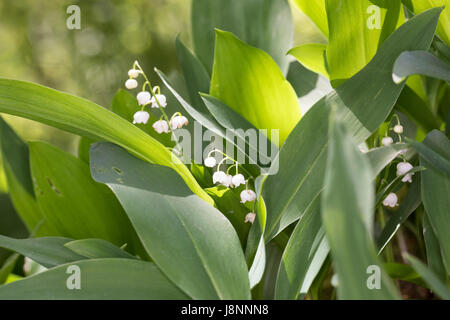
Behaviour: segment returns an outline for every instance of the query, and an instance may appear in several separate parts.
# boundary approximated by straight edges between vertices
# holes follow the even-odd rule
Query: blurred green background
[[[138,60],[148,73],[156,66],[172,78],[180,78],[174,43],[178,34],[188,47],[192,47],[190,33],[190,0],[91,0],[73,1],[59,0],[55,1],[43,0],[2,0],[0,4],[0,77],[31,81],[89,99],[105,107],[109,107],[115,92],[122,87],[127,77],[127,72],[134,61]],[[68,151],[74,153],[78,143],[78,137],[35,122],[7,115],[3,115],[23,139],[47,141]],[[294,45],[305,43],[325,41],[313,24],[291,2],[291,7],[296,25]],[[81,8],[81,30],[70,30],[66,27],[67,7],[74,4]],[[5,183],[0,173],[0,191]]]

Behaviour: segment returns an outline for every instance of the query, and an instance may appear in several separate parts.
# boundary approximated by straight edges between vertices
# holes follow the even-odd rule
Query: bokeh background
[[[0,0],[0,77],[31,81],[89,99],[108,108],[116,91],[123,86],[128,70],[134,61],[138,60],[148,73],[156,66],[173,79],[182,78],[177,61],[174,42],[178,34],[186,45],[191,48],[190,0],[85,0],[77,1],[55,0]],[[41,140],[49,142],[75,154],[79,138],[71,134],[28,120],[6,115],[2,115],[24,140]],[[291,7],[296,25],[294,45],[312,42],[325,42],[315,26],[291,2]],[[81,30],[70,30],[66,27],[67,7],[74,4],[81,8]],[[4,178],[0,167],[0,191],[4,186]],[[153,82],[158,80],[152,74]]]

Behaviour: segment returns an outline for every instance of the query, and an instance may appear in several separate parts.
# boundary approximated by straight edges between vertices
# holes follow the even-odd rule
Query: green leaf
[[[321,100],[307,112],[286,141],[279,153],[279,171],[274,175],[268,177],[263,189],[263,196],[267,209],[266,241],[271,239],[287,226],[301,217],[314,199],[322,191],[328,141],[328,122],[323,119],[328,119],[331,105],[337,106],[339,113],[344,114],[346,124],[358,143],[365,141],[383,122],[389,115],[404,85],[395,85],[392,81],[391,72],[396,57],[407,48],[424,49],[428,48],[432,40],[440,9],[434,9],[413,18],[398,29],[385,41],[372,61],[360,72]]]
[[[237,234],[230,223],[218,210],[201,200],[187,188],[173,170],[165,167],[146,163],[135,158],[117,146],[107,143],[100,143],[91,149],[91,171],[95,180],[107,184],[115,193],[128,215],[146,250],[168,278],[191,297],[197,299],[248,299],[250,295],[247,269]],[[112,168],[119,168],[122,172],[121,176]],[[119,176],[122,181],[116,181]]]
[[[80,135],[96,140],[104,140],[112,142],[121,146],[136,156],[149,162],[173,168],[183,179],[192,191],[199,195],[205,201],[212,204],[212,200],[197,183],[188,169],[180,160],[172,156],[171,152],[160,143],[135,126],[130,122],[90,101],[35,84],[14,80],[0,79],[0,111],[40,122]]]
[[[88,300],[146,300],[155,299],[159,300],[180,299],[188,299],[188,297],[172,284],[157,268],[153,263],[127,259],[94,259],[81,261],[59,266],[25,279],[8,284],[0,287],[0,300],[7,300],[56,300],[73,300],[77,299]],[[68,268],[74,265],[79,266],[81,285],[79,290],[75,289],[69,290],[67,285],[73,272]]]
[[[401,151],[406,149],[408,147],[402,143],[395,143],[397,144],[370,149],[366,154],[367,157],[371,165],[372,170],[374,174],[373,178],[375,179],[376,175],[377,175],[393,160],[401,153]]]
[[[386,272],[391,278],[417,284],[423,287],[427,287],[427,286],[422,279],[418,273],[410,266],[405,264],[395,263],[387,263],[383,265],[386,271]]]
[[[406,253],[406,258],[413,268],[418,272],[425,282],[427,282],[431,289],[438,295],[443,299],[450,300],[450,289],[434,274],[432,270],[431,270],[418,259]]]
[[[420,143],[416,141],[409,139],[407,140],[410,145],[417,151],[424,160],[434,168],[439,170],[448,175],[450,175],[450,142],[444,133],[437,130],[433,130],[433,131],[429,133],[428,138],[425,143]]]
[[[17,212],[20,216],[29,230],[33,230],[43,218],[43,216],[38,207],[36,201],[31,177],[29,161],[29,152],[27,144],[23,142],[2,118],[0,118],[0,133],[3,163],[4,169],[8,183],[9,193],[12,201]]]
[[[89,162],[89,153],[91,145],[96,142],[95,140],[84,137],[81,137],[79,142],[78,149],[78,158],[88,164]]]
[[[428,169],[421,173],[422,189],[422,196],[424,207],[430,223],[437,238],[440,244],[445,267],[449,275],[450,273],[450,233],[447,231],[450,230],[450,199],[448,196],[450,193],[450,175],[444,174],[439,170],[435,169],[434,166],[429,163],[428,158],[421,154],[419,163]],[[423,145],[445,156],[447,160],[450,159],[450,143],[443,133],[436,131],[432,131],[424,140]]]
[[[0,247],[2,247],[19,253],[27,257],[48,268],[70,262],[84,259],[85,258],[73,252],[64,246],[64,245],[73,239],[58,237],[44,237],[40,238],[18,239],[2,236],[0,236]]]
[[[394,82],[399,83],[405,80],[409,75],[423,75],[439,79],[450,82],[450,66],[429,52],[422,50],[416,51],[405,51],[398,57],[394,65],[392,77]]]
[[[196,55],[210,73],[212,69],[214,53],[214,39],[215,41],[214,29],[217,28],[231,32],[244,41],[253,46],[260,48],[270,54],[284,72],[287,72],[288,65],[289,61],[285,54],[291,48],[293,39],[294,29],[293,19],[288,2],[285,0],[254,0],[250,1],[234,0],[194,0],[192,3],[192,28],[193,42]]]
[[[251,47],[237,38],[231,33],[217,30],[214,64],[210,93],[242,116],[259,129],[267,129],[271,139],[270,130],[274,129],[279,130],[279,141],[271,141],[278,146],[282,144],[301,117],[300,109],[295,92],[290,84],[267,53],[259,49]]]
[[[327,68],[326,52],[327,46],[326,44],[321,44],[316,43],[312,44],[305,44],[292,49],[287,53],[293,56],[303,65],[307,68],[312,71],[323,75],[328,78],[329,76]]]
[[[333,258],[335,269],[338,275],[339,283],[337,290],[339,299],[395,299],[400,297],[392,281],[387,277],[377,256],[371,236],[373,224],[374,189],[372,183],[373,176],[369,163],[357,148],[354,140],[346,131],[344,126],[340,120],[336,120],[330,134],[330,146],[328,150],[328,160],[325,181],[325,187],[322,197],[322,220]],[[379,287],[371,288],[368,285],[377,281],[371,282],[371,277],[378,277]],[[379,272],[374,274],[372,268],[377,268]]]
[[[408,218],[419,206],[421,203],[420,177],[415,177],[409,189],[407,194],[403,200],[399,208],[391,217],[387,222],[379,237],[378,236],[377,245],[379,249],[379,254],[381,253],[400,227]]]
[[[202,113],[207,113],[207,110],[199,94],[201,92],[209,92],[210,77],[206,69],[198,59],[181,41],[177,36],[175,44],[177,52],[178,60],[181,66],[190,98],[191,105],[195,106],[196,110],[200,109]]]
[[[21,255],[17,254],[13,254],[8,257],[4,263],[5,264],[0,264],[1,268],[0,269],[0,285],[4,284],[7,280],[10,275],[13,271]]]
[[[423,235],[426,249],[426,253],[428,266],[442,281],[446,281],[447,277],[447,273],[444,266],[442,256],[440,245],[431,225],[430,220],[427,214],[424,214],[423,219]]]
[[[327,16],[325,4],[325,0],[317,0],[313,1],[309,0],[294,0],[294,2],[315,24],[323,34],[328,38],[329,33],[328,26]]]
[[[404,20],[403,13],[400,0],[383,0],[379,1],[363,0],[326,0],[326,7],[329,29],[329,43],[326,51],[327,57],[329,75],[333,85],[340,83],[345,80],[350,78],[368,64],[371,59],[375,56],[377,50],[384,41]]]
[[[133,250],[138,250],[139,242],[126,214],[113,194],[107,187],[94,181],[91,177],[89,167],[86,163],[57,148],[42,142],[30,142],[30,164],[38,203],[49,225],[56,229],[62,235],[73,239],[94,238],[100,238],[121,245],[128,242]]]
[[[420,13],[434,7],[445,7],[439,21],[436,32],[439,37],[450,47],[450,2],[447,0],[409,0],[404,4],[407,4],[410,9],[416,14]]]
[[[126,252],[120,248],[107,241],[100,239],[82,239],[68,242],[63,245],[68,248],[77,254],[81,256],[86,257],[91,259],[100,258],[119,258],[136,259],[136,257]]]

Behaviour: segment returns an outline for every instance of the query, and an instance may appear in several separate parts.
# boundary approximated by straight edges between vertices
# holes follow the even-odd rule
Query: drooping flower
[[[142,71],[135,69],[130,69],[128,72],[129,77],[133,78],[137,78],[142,72]]]
[[[134,119],[133,124],[146,124],[148,121],[150,116],[148,112],[144,111],[139,111],[134,114]]]
[[[403,132],[403,126],[399,124],[397,125],[395,125],[393,129],[394,132],[398,134],[402,134]]]
[[[215,158],[213,157],[207,157],[204,161],[205,166],[208,167],[214,167],[216,164],[217,163]]]
[[[151,98],[152,108],[159,108],[158,101],[161,106],[161,107],[165,108],[167,105],[167,100],[165,95],[161,94],[155,94],[155,96]]]
[[[412,183],[412,175],[413,177],[414,173],[407,173],[414,167],[408,162],[399,162],[397,166],[397,170],[396,175],[399,176],[405,175],[404,176],[402,179],[402,182],[407,182]]]
[[[256,193],[254,191],[246,189],[247,190],[243,190],[240,194],[241,201],[242,203],[255,201],[256,199]]]
[[[245,178],[242,174],[236,174],[232,179],[232,183],[235,187],[239,187],[239,186],[244,184],[246,183]]]
[[[228,174],[227,173],[225,180],[221,183],[225,186],[229,188],[233,188],[234,186],[232,182],[232,176]]]
[[[137,94],[138,105],[148,105],[146,104],[150,103],[151,98],[151,94],[147,91],[142,91]]]
[[[244,223],[245,223],[249,222],[253,224],[256,216],[256,214],[252,212],[251,212],[246,215]]]
[[[227,176],[225,172],[221,171],[218,171],[213,174],[213,183],[221,183],[225,182]]]
[[[385,146],[391,145],[393,143],[393,139],[392,138],[387,136],[388,137],[383,137],[382,140],[382,145]]]
[[[172,130],[178,129],[183,127],[184,126],[188,124],[188,119],[184,116],[176,115],[178,116],[173,117],[170,121],[170,123]]]
[[[125,83],[125,87],[130,90],[136,88],[138,86],[138,82],[134,79],[128,79]]]
[[[398,204],[398,198],[396,194],[394,193],[389,193],[383,201],[383,205],[387,207],[391,207],[393,208],[397,206]]]
[[[154,122],[152,126],[158,134],[167,133],[169,132],[169,127],[167,121],[163,120],[159,120],[155,122]]]

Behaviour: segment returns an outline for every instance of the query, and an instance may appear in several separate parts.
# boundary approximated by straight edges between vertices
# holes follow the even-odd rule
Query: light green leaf
[[[188,299],[188,297],[172,284],[157,268],[153,263],[127,259],[95,259],[75,262],[57,267],[27,278],[0,287],[0,300],[74,300],[151,300],[169,300]],[[69,291],[67,284],[70,279],[71,273],[69,267],[75,265],[80,268],[80,277],[81,283],[80,290],[74,289]]]
[[[405,80],[409,75],[423,75],[439,79],[450,82],[450,65],[441,60],[429,52],[422,50],[416,51],[405,51],[398,57],[394,65],[392,77],[395,83],[399,83]]]
[[[450,300],[450,289],[434,274],[432,270],[428,269],[426,265],[424,265],[421,261],[414,257],[406,253],[406,258],[415,270],[418,272],[425,282],[427,282],[431,289],[438,295],[443,299]]]
[[[214,29],[217,28],[231,32],[244,41],[249,44],[265,51],[277,62],[283,72],[287,72],[288,64],[289,61],[285,54],[292,46],[294,30],[293,20],[288,1],[284,0],[253,0],[249,1],[235,0],[194,0],[192,3],[192,26],[193,42],[196,54],[210,74],[213,66],[215,32]]]
[[[315,1],[307,0],[294,0],[294,2],[315,24],[323,34],[328,38],[328,33],[329,35],[327,16],[325,5],[325,0],[313,0]]]
[[[81,256],[64,247],[64,245],[73,239],[58,237],[44,237],[40,238],[18,239],[2,236],[0,236],[0,247],[2,247],[19,253],[27,257],[48,268],[70,262],[85,259]]]
[[[314,199],[322,191],[328,141],[328,122],[323,119],[328,119],[331,106],[337,106],[339,113],[344,114],[345,121],[351,133],[356,139],[358,143],[365,141],[383,122],[389,115],[404,85],[395,85],[392,81],[392,67],[397,56],[407,48],[427,49],[430,45],[441,9],[433,9],[410,20],[394,32],[390,38],[385,41],[372,61],[360,72],[321,100],[307,112],[286,141],[279,153],[279,171],[274,175],[268,177],[263,189],[263,196],[267,209],[266,241],[271,239],[287,226],[301,217]]]
[[[402,8],[400,0],[383,0],[379,1],[363,0],[326,0],[326,7],[329,29],[329,43],[326,51],[328,64],[328,69],[331,81],[334,86],[350,78],[366,66],[375,55],[378,49],[384,41],[404,20]]]
[[[327,45],[314,43],[315,44],[305,44],[292,49],[287,53],[293,56],[303,65],[307,68],[312,71],[323,75],[328,78],[329,76],[327,68],[327,60],[326,53]]]
[[[383,270],[381,263],[377,256],[371,235],[373,228],[373,217],[374,189],[372,183],[373,176],[369,163],[357,148],[354,140],[346,131],[344,126],[340,120],[336,120],[330,134],[330,146],[328,150],[328,158],[325,181],[325,187],[322,197],[322,219],[328,241],[330,246],[334,264],[339,280],[339,285],[337,289],[339,299],[395,299],[400,298],[393,283]],[[376,290],[368,286],[375,283]],[[377,287],[376,281],[380,281]],[[373,281],[374,276],[377,280]]]
[[[445,7],[439,21],[436,32],[441,39],[450,47],[450,2],[447,0],[409,0],[404,3],[416,14],[417,14],[435,7]]]
[[[107,187],[94,181],[91,177],[89,167],[86,163],[57,148],[42,142],[30,142],[30,165],[34,183],[37,201],[49,225],[56,229],[62,235],[73,239],[94,238],[100,238],[121,245],[128,242],[132,250],[139,250],[139,242],[126,214],[113,194]]]
[[[77,134],[96,140],[104,140],[112,142],[121,146],[136,156],[149,162],[170,167],[177,171],[192,191],[199,195],[202,199],[212,204],[212,200],[197,183],[185,165],[175,157],[172,157],[171,152],[157,141],[135,126],[130,122],[90,101],[35,84],[14,80],[0,79],[0,111],[37,121]]]
[[[12,254],[7,258],[3,264],[0,264],[0,285],[4,284],[7,280],[10,275],[13,271],[21,255],[17,254]]]
[[[96,144],[91,150],[91,171],[95,180],[107,184],[115,193],[128,215],[146,250],[168,278],[191,297],[197,299],[248,299],[250,295],[247,268],[238,237],[231,224],[218,210],[201,200],[187,188],[173,170],[165,167],[146,163],[135,158],[119,147],[108,143]],[[118,168],[123,173],[119,175],[113,168]]]
[[[258,129],[267,129],[270,133],[271,129],[279,130],[279,141],[271,141],[278,146],[282,144],[301,117],[300,109],[295,92],[290,84],[267,53],[259,49],[251,47],[240,40],[231,33],[217,30],[214,66],[211,84],[211,95],[219,99],[250,122]]]
[[[68,242],[63,245],[79,255],[85,257],[92,259],[99,258],[117,258],[136,259],[136,257],[130,254],[118,247],[107,241],[100,239],[82,239]]]
[[[421,175],[422,187],[422,196],[424,207],[430,223],[441,247],[442,256],[448,274],[450,274],[450,233],[448,232],[450,229],[450,197],[447,196],[450,194],[450,175],[444,173],[439,170],[435,169],[433,165],[428,161],[428,158],[421,154],[420,159],[420,163],[427,168]],[[447,160],[450,159],[450,143],[443,133],[436,131],[432,131],[425,139],[423,143],[427,147],[436,151],[445,156]]]

